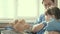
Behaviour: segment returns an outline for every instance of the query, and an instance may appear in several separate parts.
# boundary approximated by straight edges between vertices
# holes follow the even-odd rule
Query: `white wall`
[[[44,7],[42,3],[42,0],[39,0],[39,16],[45,12],[44,9]]]
[[[60,0],[58,0],[58,6],[60,9]]]

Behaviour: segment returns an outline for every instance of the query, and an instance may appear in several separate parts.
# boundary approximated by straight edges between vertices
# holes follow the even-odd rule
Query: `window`
[[[14,18],[15,16],[16,10],[16,6],[14,5],[16,5],[14,0],[0,0],[0,19]]]
[[[38,8],[37,2],[38,3],[37,1],[39,0],[18,0],[18,5],[17,9],[18,13],[17,11],[18,15],[17,13],[18,17],[36,17],[37,16]]]
[[[1,19],[5,21],[6,20],[14,19],[21,18],[26,18],[28,20],[32,20],[30,21],[34,20],[33,21],[42,13],[45,13],[43,11],[44,9],[42,4],[42,0],[0,0],[0,21]]]
[[[38,13],[38,3],[37,5],[38,1],[39,0],[0,0],[0,18],[7,19],[8,17],[8,19],[12,18],[16,18],[25,17],[27,18],[30,17],[28,18],[33,17],[37,17]]]
[[[57,4],[60,9],[60,0],[58,0],[58,4]]]
[[[44,7],[42,3],[42,0],[39,0],[39,15],[43,14],[45,11],[44,12]]]

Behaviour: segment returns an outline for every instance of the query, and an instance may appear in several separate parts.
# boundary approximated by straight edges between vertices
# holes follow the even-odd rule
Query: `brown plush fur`
[[[24,30],[29,29],[30,25],[26,23],[24,19],[20,20],[15,20],[14,23],[12,23],[13,28],[17,31],[19,32],[23,32]]]

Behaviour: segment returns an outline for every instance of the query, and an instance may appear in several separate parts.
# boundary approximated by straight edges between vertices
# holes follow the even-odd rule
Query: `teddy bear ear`
[[[15,20],[11,20],[13,21],[9,22],[10,25],[14,25],[17,24],[18,20],[17,19]]]
[[[23,19],[22,19],[18,21],[20,22],[18,23],[25,24],[25,20]]]
[[[17,19],[14,21],[15,25],[18,21],[18,19]]]

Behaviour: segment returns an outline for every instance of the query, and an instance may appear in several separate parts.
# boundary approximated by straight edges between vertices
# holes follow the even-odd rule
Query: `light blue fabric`
[[[60,20],[57,20],[53,18],[49,20],[51,21],[49,23],[43,22],[44,26],[45,24],[44,28],[43,28],[38,32],[36,33],[39,34],[44,34],[45,31],[56,31],[60,32]]]
[[[5,30],[13,30],[15,29],[11,26],[7,26],[6,25]]]
[[[41,23],[41,22],[45,21],[45,15],[44,14],[40,15],[40,16],[37,21],[37,23]]]
[[[60,31],[60,20],[52,19],[54,20],[50,21],[46,27],[46,31]]]
[[[44,34],[44,33],[46,29],[44,28],[48,25],[47,24],[45,21],[41,23],[45,24],[44,25],[44,26],[41,30],[36,33],[38,34]]]
[[[42,23],[45,25],[41,30],[36,33],[37,34],[44,34],[45,30],[44,27],[47,25],[45,21],[45,15],[43,13],[39,18],[37,22],[40,23]],[[43,23],[43,22],[44,22],[45,23]]]

